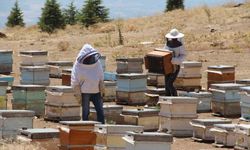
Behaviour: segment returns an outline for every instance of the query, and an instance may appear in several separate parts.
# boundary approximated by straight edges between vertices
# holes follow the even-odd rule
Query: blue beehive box
[[[104,80],[107,81],[116,81],[117,80],[116,77],[117,73],[113,72],[104,72]]]
[[[130,74],[117,74],[117,91],[119,91],[134,92],[139,91],[146,91],[147,79],[147,75],[143,74],[132,73]]]
[[[3,74],[10,74],[12,71],[12,67],[13,61],[12,57],[13,51],[7,50],[0,50],[0,73]]]
[[[20,67],[21,73],[21,79],[20,83],[22,84],[29,85],[49,85],[50,82],[49,77],[49,68],[46,66],[22,66]]]
[[[12,86],[14,79],[14,77],[13,76],[5,75],[0,75],[0,81],[7,81],[8,82],[8,86]]]

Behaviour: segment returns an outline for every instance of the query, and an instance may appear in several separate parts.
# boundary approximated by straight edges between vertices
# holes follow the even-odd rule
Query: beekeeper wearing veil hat
[[[89,109],[90,101],[93,103],[97,113],[97,121],[98,121],[104,124],[103,102],[102,99],[103,88],[103,84],[104,76],[101,63],[100,63],[99,59],[101,55],[91,45],[87,44],[85,44],[80,51],[77,57],[72,70],[71,77],[71,85],[75,90],[79,89],[81,93],[82,101],[82,120],[88,120],[89,113]]]
[[[185,57],[185,50],[184,46],[182,42],[183,40],[184,34],[180,33],[177,29],[172,29],[170,32],[165,35],[166,41],[165,47],[164,48],[168,50],[173,52],[171,63],[173,64],[174,68],[173,72],[169,74],[165,75],[165,86],[166,96],[177,96],[177,92],[173,84],[177,77],[180,70],[180,64],[184,61]]]

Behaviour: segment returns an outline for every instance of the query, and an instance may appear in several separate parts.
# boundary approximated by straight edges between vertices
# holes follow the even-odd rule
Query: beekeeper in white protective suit
[[[102,98],[103,88],[103,84],[104,76],[102,66],[99,60],[100,56],[101,56],[99,52],[90,45],[89,44],[85,44],[80,51],[77,57],[72,70],[71,79],[71,85],[76,91],[76,89],[80,89],[82,100],[82,120],[88,120],[89,113],[89,109],[90,101],[94,104],[97,116],[97,121],[98,121],[104,124],[104,120],[103,103]]]

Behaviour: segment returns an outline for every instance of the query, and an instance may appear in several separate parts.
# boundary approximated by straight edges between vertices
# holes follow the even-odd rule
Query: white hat
[[[183,38],[184,36],[185,35],[181,33],[176,29],[172,29],[172,30],[164,36],[167,38],[172,39],[179,38]]]

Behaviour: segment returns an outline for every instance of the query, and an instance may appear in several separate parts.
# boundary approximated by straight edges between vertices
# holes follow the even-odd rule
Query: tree
[[[71,25],[73,25],[77,23],[77,16],[78,12],[75,6],[74,5],[73,0],[68,7],[68,8],[63,10],[63,15],[65,19],[65,23]]]
[[[8,15],[8,20],[6,24],[6,26],[10,27],[19,26],[25,26],[25,24],[23,20],[23,13],[19,7],[18,2],[19,1],[16,1],[13,8],[12,9],[9,16]]]
[[[58,4],[56,0],[47,0],[45,4],[44,8],[42,8],[42,14],[39,20],[38,24],[41,30],[49,33],[53,33],[56,29],[64,29],[65,25],[65,21],[61,11],[60,9],[60,5]]]
[[[174,10],[175,9],[184,9],[184,0],[167,0],[167,4],[166,7],[165,12]]]
[[[109,9],[108,9],[101,5],[102,1],[100,0],[86,0],[84,5],[81,11],[81,13],[80,22],[87,27],[96,23],[101,22],[107,22],[109,19],[108,14],[109,16]]]

